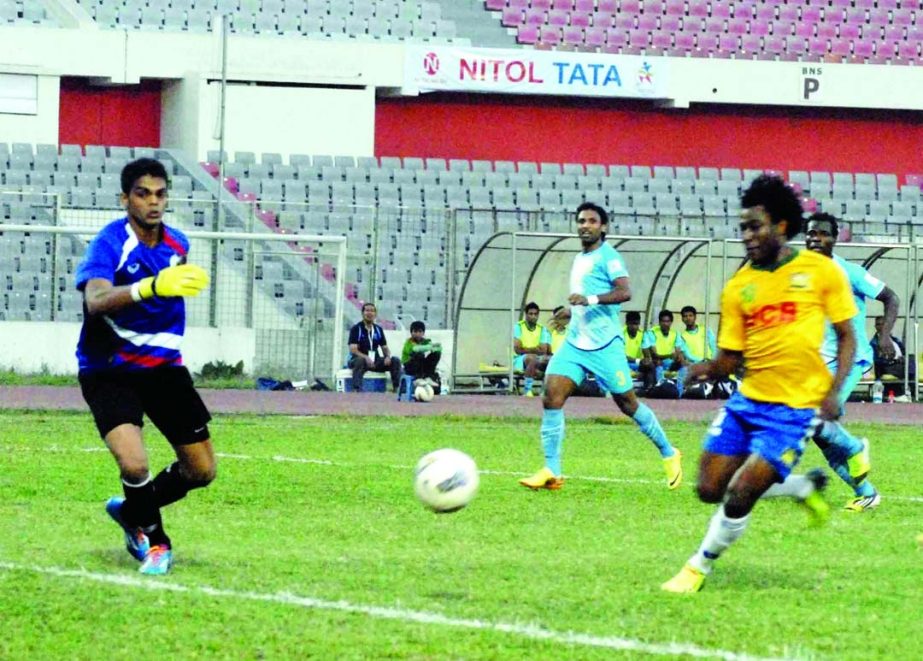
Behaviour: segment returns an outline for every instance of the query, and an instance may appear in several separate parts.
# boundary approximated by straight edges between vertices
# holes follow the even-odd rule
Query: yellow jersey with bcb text
[[[741,394],[756,401],[784,404],[794,408],[813,408],[819,405],[832,386],[832,376],[820,355],[826,319],[836,323],[850,319],[858,313],[845,273],[829,258],[810,251],[793,249],[793,254],[783,262],[766,269],[747,263],[728,282],[722,294],[722,311],[718,345],[724,350],[744,352],[745,375],[740,388]]]

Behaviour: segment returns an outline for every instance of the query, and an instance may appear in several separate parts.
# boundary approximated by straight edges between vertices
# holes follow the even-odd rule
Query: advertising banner
[[[406,49],[404,88],[408,93],[442,90],[512,94],[541,94],[563,96],[622,97],[643,98],[668,98],[668,60],[664,58],[629,55],[551,51],[486,49],[445,46],[408,45]]]

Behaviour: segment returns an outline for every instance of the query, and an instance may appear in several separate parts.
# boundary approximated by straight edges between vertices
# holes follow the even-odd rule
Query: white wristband
[[[588,305],[598,305],[599,303],[599,297],[596,295],[591,295],[587,297],[587,301]]]
[[[130,290],[131,297],[134,302],[138,302],[143,301],[140,292],[140,282],[136,282],[131,285]]]

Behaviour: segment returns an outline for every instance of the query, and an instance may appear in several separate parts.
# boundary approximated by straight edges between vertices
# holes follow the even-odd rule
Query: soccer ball
[[[426,507],[438,513],[446,513],[458,511],[467,505],[475,495],[479,484],[479,475],[474,460],[463,452],[453,449],[440,449],[426,455],[420,459],[415,469],[414,486],[416,495]]]
[[[430,402],[434,397],[434,389],[426,380],[418,380],[414,392],[414,400],[421,402]]]

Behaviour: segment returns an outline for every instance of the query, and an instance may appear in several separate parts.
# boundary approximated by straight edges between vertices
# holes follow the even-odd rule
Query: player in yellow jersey
[[[698,592],[720,554],[744,533],[756,501],[774,484],[785,480],[801,456],[806,440],[811,438],[820,419],[833,420],[839,415],[839,393],[852,367],[856,339],[850,319],[858,313],[844,272],[830,260],[809,251],[798,251],[788,243],[801,229],[802,209],[796,193],[776,176],[762,175],[756,179],[742,196],[740,229],[749,260],[726,284],[722,296],[717,358],[690,366],[689,380],[727,377],[744,364],[746,373],[739,389],[717,415],[707,434],[700,462],[697,490],[701,501],[719,504],[700,547],[676,576],[662,585],[663,590],[681,593]],[[826,319],[830,320],[837,335],[837,371],[831,375],[819,354]],[[792,476],[789,486],[800,477],[805,491],[799,499],[815,496],[813,480],[809,476]]]

